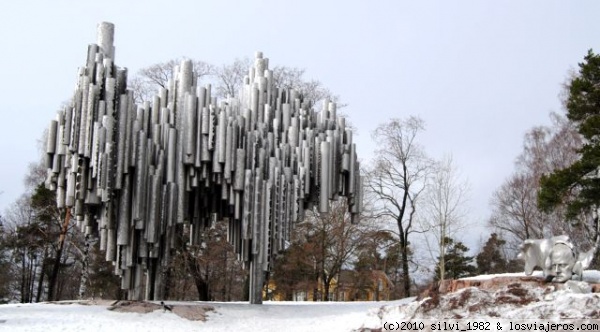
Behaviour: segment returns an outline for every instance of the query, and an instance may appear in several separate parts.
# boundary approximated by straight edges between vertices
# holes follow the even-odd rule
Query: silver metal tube
[[[244,189],[246,169],[245,168],[245,159],[246,153],[243,148],[238,148],[236,151],[235,169],[234,186],[234,190],[240,191]]]
[[[102,51],[108,57],[114,59],[114,48],[113,44],[114,38],[114,24],[106,22],[102,22],[98,25],[97,32],[97,43],[100,47],[100,51]]]
[[[144,132],[140,131],[138,134],[137,144],[138,148],[136,160],[136,165],[137,169],[136,176],[136,185],[134,193],[134,207],[133,205],[134,221],[145,220],[146,206],[146,192],[147,170],[146,140]],[[136,224],[136,229],[137,227],[141,224]]]
[[[195,127],[196,123],[197,109],[196,100],[196,96],[188,93],[185,93],[185,108],[186,120],[184,124],[184,147],[183,162],[187,165],[191,165],[195,163],[196,143],[196,129]]]
[[[199,87],[197,90],[198,99],[197,106],[197,123],[195,124],[196,134],[195,167],[201,167],[202,159],[201,161],[203,132],[204,121],[207,121],[204,117],[204,109],[206,101],[206,96],[207,90],[203,87]]]
[[[58,121],[54,120],[52,120],[49,127],[48,132],[46,148],[46,153],[50,154],[54,154],[56,152],[58,124]]]
[[[106,151],[103,156],[104,165],[103,166],[105,177],[104,176],[105,182],[104,180],[105,185],[102,192],[102,202],[108,202],[111,198],[113,187],[114,170],[113,163],[113,153],[114,143],[106,143],[106,148],[105,146]]]
[[[168,134],[168,143],[167,154],[168,154],[167,161],[167,183],[171,183],[175,182],[175,174],[176,150],[177,134],[175,128],[170,128]]]
[[[125,172],[125,164],[124,166],[126,144],[127,140],[127,127],[128,99],[127,95],[121,95],[120,98],[118,115],[117,126],[117,151],[115,163],[116,163],[116,170],[115,189],[120,189],[123,181],[123,175]]]
[[[113,228],[108,228],[107,231],[106,255],[106,261],[115,261],[116,259],[116,251],[117,247],[116,240],[117,236],[116,235],[116,230]]]
[[[226,145],[227,121],[226,113],[222,108],[218,116],[217,133],[217,139],[216,143],[217,151],[217,159],[219,163],[225,163],[226,155]]]
[[[234,160],[234,148],[233,135],[234,131],[232,122],[229,122],[226,127],[225,142],[225,154],[224,167],[223,171],[224,179],[230,184],[232,170],[234,166],[233,164]]]
[[[252,250],[252,254],[259,254],[259,252],[262,240],[262,230],[264,226],[264,222],[262,213],[263,205],[263,179],[259,176],[255,176],[254,181],[253,195],[252,212],[253,215],[251,221],[252,237],[253,241],[252,242],[253,246]]]
[[[146,229],[147,241],[149,243],[153,243],[157,242],[160,230],[157,229],[160,223],[159,219],[160,217],[160,200],[159,202],[161,191],[161,177],[155,173],[151,178],[151,189],[149,195],[150,199],[149,206],[149,213],[147,225]]]
[[[319,194],[320,198],[319,203],[319,213],[329,213],[329,189],[330,165],[329,161],[330,143],[328,142],[321,142],[320,149],[321,161],[320,159],[321,165],[320,192]]]
[[[90,84],[88,93],[87,104],[86,108],[87,112],[85,119],[83,135],[80,139],[80,141],[83,146],[82,151],[84,156],[89,158],[91,153],[92,147],[92,134],[93,124],[95,120],[94,116],[96,112],[96,106],[98,91],[99,93],[97,85]]]
[[[92,146],[91,161],[90,166],[92,170],[92,178],[96,178],[98,173],[99,163],[100,138],[101,126],[98,122],[94,122],[93,127],[92,133],[93,135]]]
[[[124,178],[124,182],[122,186],[121,193],[119,201],[118,224],[117,233],[117,245],[129,245],[130,236],[131,216],[130,202],[131,198],[131,192],[130,188],[131,184],[131,176],[127,175]]]
[[[354,143],[350,145],[350,168],[348,178],[349,179],[348,186],[348,193],[346,194],[350,195],[354,194],[356,185],[355,184],[355,178],[358,171],[359,170],[355,169],[357,156],[356,158],[356,146]]]
[[[252,221],[252,217],[253,189],[254,178],[251,170],[246,170],[244,179],[243,204],[243,210],[241,219],[242,223],[242,238],[245,240],[251,239],[252,233],[251,234]]]
[[[194,78],[193,75],[193,68],[191,59],[186,59],[181,62],[179,74],[179,91],[182,95],[187,92],[190,92],[192,87]]]

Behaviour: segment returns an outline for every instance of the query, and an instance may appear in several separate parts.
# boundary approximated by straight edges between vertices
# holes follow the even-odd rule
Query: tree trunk
[[[330,301],[329,294],[331,280],[329,278],[325,278],[327,279],[324,279],[323,300],[327,302]]]
[[[409,259],[409,252],[407,234],[406,234],[401,221],[403,217],[403,213],[401,213],[397,221],[399,229],[399,234],[401,254],[401,262],[403,275],[403,279],[404,297],[410,297],[410,274],[408,261]]]
[[[317,272],[316,276],[315,281],[316,279],[315,285],[313,289],[313,301],[318,301],[318,286],[320,281],[319,280],[319,275]]]
[[[23,249],[22,257],[21,272],[21,299],[21,303],[26,303],[26,259],[25,250]]]
[[[29,268],[28,292],[28,302],[31,303],[33,302],[33,293],[34,287],[35,273],[37,269],[37,265],[35,263],[35,258],[33,258],[30,263]]]
[[[48,299],[49,301],[53,301],[57,300],[55,297],[55,292],[61,261],[60,261],[62,254],[63,249],[62,245],[58,245],[60,246],[56,252],[54,263],[51,274],[49,278],[48,295]]]
[[[80,282],[79,289],[79,299],[83,299],[86,295],[87,291],[87,284],[89,277],[89,251],[91,243],[90,238],[92,237],[89,235],[85,235],[85,243],[83,252],[82,265],[82,269]]]
[[[249,301],[250,280],[250,277],[248,273],[244,279],[244,282],[242,294],[242,300],[245,301]]]
[[[39,279],[38,283],[38,287],[36,297],[36,303],[39,303],[41,299],[41,295],[43,291],[43,285],[45,272],[46,266],[46,262],[48,258],[47,252],[48,248],[46,247],[44,251],[44,254],[42,260],[41,270]]]
[[[227,301],[231,301],[231,295],[233,283],[233,278],[234,272],[233,270],[228,273],[228,286],[227,297]]]
[[[407,246],[404,242],[402,245],[402,255],[401,255],[403,275],[404,297],[410,297],[410,277],[409,272],[408,255],[409,255]]]
[[[65,214],[65,220],[62,226],[61,232],[60,234],[58,248],[56,252],[54,266],[51,274],[49,280],[48,296],[48,300],[51,301],[56,300],[54,292],[56,285],[58,277],[63,249],[66,236],[68,230],[68,226],[70,221],[70,210],[71,209],[67,208]]]
[[[170,277],[171,279],[171,272],[170,274],[171,269],[166,268],[164,272],[164,291],[163,293],[164,299],[169,299],[171,291],[171,282]]]
[[[445,242],[446,241],[442,240],[443,245],[440,249],[440,253],[438,265],[439,267],[439,274],[438,278],[440,283],[444,281],[446,274],[445,267],[446,269],[445,252]]]
[[[209,293],[208,284],[204,279],[199,276],[195,276],[194,279],[198,294],[198,300],[201,301],[209,301]]]
[[[196,286],[198,294],[198,301],[209,301],[209,286],[207,281],[204,277],[200,267],[198,263],[194,257],[188,252],[184,253],[187,255],[186,259],[188,263],[187,267],[191,273],[193,277],[195,286]]]

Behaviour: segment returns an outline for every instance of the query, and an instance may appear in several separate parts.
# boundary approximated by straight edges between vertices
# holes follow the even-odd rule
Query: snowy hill
[[[479,321],[520,320],[526,319],[533,322],[560,321],[571,319],[600,319],[600,294],[579,294],[565,287],[550,283],[537,286],[529,282],[517,282],[512,281],[493,289],[481,289],[477,287],[467,287],[448,294],[436,294],[419,300],[411,299],[389,302],[267,302],[262,305],[250,305],[246,303],[233,303],[169,302],[174,311],[165,310],[156,303],[133,303],[134,310],[121,310],[112,306],[110,302],[72,302],[0,305],[0,331],[239,331],[385,331],[386,324],[414,320],[430,323],[475,320]],[[588,270],[584,276],[587,281],[598,282],[600,273]],[[502,277],[507,279],[522,277],[522,273],[506,275],[482,276],[480,280]],[[200,320],[185,319],[185,312],[191,314],[186,317]]]

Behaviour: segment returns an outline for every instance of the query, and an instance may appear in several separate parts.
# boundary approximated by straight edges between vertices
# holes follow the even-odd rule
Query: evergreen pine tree
[[[569,167],[556,171],[549,175],[543,175],[540,181],[541,189],[538,198],[540,208],[546,211],[550,211],[559,205],[566,204],[567,208],[567,217],[572,219],[591,209],[600,205],[600,181],[598,175],[598,168],[600,164],[600,55],[595,54],[590,49],[583,62],[579,64],[579,71],[577,75],[568,85],[569,93],[566,105],[568,119],[575,123],[580,134],[584,137],[585,141],[583,148],[579,150],[581,158]]]
[[[492,233],[479,254],[476,256],[477,270],[477,274],[495,274],[508,272],[508,261],[504,257],[501,251],[502,246],[507,242],[499,237],[496,233]]]
[[[445,278],[450,279],[456,279],[471,276],[475,274],[476,268],[473,264],[474,257],[465,255],[468,253],[469,249],[461,241],[456,242],[452,239],[448,237],[444,237],[444,243],[446,247],[446,252],[444,256]],[[434,280],[439,280],[440,271],[438,263],[436,266]]]

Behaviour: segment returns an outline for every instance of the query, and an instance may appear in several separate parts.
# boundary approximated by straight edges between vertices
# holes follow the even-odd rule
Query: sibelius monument
[[[201,231],[217,221],[228,223],[228,239],[249,270],[250,280],[249,303],[262,304],[262,285],[275,255],[282,251],[296,222],[303,218],[305,209],[316,207],[320,213],[328,213],[329,201],[344,195],[347,199],[353,223],[357,221],[362,201],[362,181],[351,129],[347,128],[343,117],[337,116],[335,103],[325,101],[321,110],[316,111],[294,90],[279,89],[273,85],[273,73],[268,68],[268,59],[258,52],[238,97],[219,100],[211,95],[211,86],[198,87],[190,60],[182,61],[166,88],[160,88],[152,100],[139,105],[134,102],[132,91],[127,89],[127,70],[115,65],[114,24],[104,22],[99,24],[97,44],[89,44],[85,65],[79,69],[75,92],[69,105],[60,111],[50,125],[46,151],[48,171],[46,186],[56,192],[57,206],[75,219],[81,230],[88,236],[98,237],[107,261],[113,262],[116,274],[121,277],[121,286],[131,300],[161,300],[164,296],[165,277],[176,237],[186,229],[187,241],[192,244],[199,241]]]

